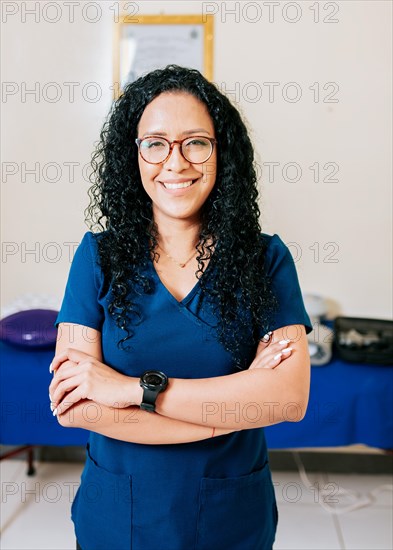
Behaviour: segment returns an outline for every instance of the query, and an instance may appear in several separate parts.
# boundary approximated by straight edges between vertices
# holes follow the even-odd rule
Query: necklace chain
[[[158,246],[167,257],[179,267],[182,268],[186,267],[186,266],[191,260],[195,255],[197,252],[197,250],[194,250],[194,251],[190,257],[184,262],[179,262],[165,251],[162,246],[158,244]]]

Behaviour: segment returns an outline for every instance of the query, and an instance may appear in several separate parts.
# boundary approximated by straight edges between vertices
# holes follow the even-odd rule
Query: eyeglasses
[[[136,138],[135,142],[139,148],[139,152],[143,160],[151,164],[157,164],[164,163],[170,157],[175,143],[179,143],[181,153],[186,160],[193,164],[201,164],[207,161],[211,156],[213,152],[214,144],[218,142],[214,138],[210,138],[203,136],[194,136],[186,138],[182,140],[173,140],[172,142],[162,137],[149,136],[142,139]]]

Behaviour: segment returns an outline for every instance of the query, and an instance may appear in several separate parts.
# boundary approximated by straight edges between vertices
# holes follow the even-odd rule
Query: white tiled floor
[[[279,512],[279,523],[274,550],[377,550],[381,549],[392,550],[392,492],[384,489],[370,498],[370,493],[377,487],[393,483],[389,475],[307,474],[313,489],[306,488],[297,472],[272,472]],[[75,539],[70,514],[71,501],[78,485],[83,465],[70,463],[36,463],[37,473],[32,477],[27,477],[25,462],[5,459],[1,464],[2,497],[1,514],[2,550],[75,550]],[[372,504],[343,514],[332,514],[321,506],[321,502],[339,511],[347,508],[367,496]],[[341,494],[344,489],[356,492],[354,496]],[[318,494],[318,489],[325,492]]]

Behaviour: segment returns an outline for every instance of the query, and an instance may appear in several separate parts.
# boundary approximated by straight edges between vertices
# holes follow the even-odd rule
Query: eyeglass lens
[[[203,163],[210,157],[212,150],[212,144],[208,139],[201,137],[196,138],[191,138],[184,140],[181,146],[183,156],[191,163]],[[153,163],[159,163],[164,161],[168,156],[170,149],[169,143],[163,139],[155,137],[149,137],[142,140],[140,144],[140,150],[142,158],[148,162]]]

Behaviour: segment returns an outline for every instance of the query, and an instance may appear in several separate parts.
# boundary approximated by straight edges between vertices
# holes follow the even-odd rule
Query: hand
[[[53,379],[49,387],[49,393],[55,414],[62,414],[70,407],[81,400],[88,399],[101,404],[117,408],[124,408],[133,405],[132,392],[137,380],[122,374],[84,352],[71,348],[67,348],[55,356],[52,362],[51,369],[54,373]]]
[[[270,332],[262,338],[259,342],[255,357],[249,368],[249,369],[262,368],[273,369],[279,365],[284,360],[292,354],[292,347],[287,347],[291,340],[284,340],[274,343],[271,342],[271,332]]]

